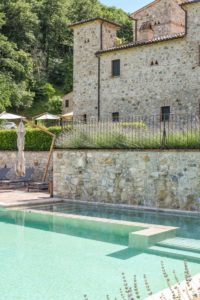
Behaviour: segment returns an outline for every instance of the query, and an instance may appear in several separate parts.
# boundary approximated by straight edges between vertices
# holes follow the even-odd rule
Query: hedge
[[[47,134],[39,129],[34,129],[28,128],[26,129],[25,142],[25,150],[30,151],[48,151],[50,148],[52,140],[52,137]],[[0,130],[0,150],[17,150],[17,134],[15,130]],[[61,127],[51,127],[50,126],[49,131],[57,135],[61,134]]]

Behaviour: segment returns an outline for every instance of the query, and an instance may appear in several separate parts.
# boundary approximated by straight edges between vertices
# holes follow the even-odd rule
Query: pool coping
[[[163,208],[151,207],[145,206],[133,205],[117,203],[98,202],[82,200],[67,199],[60,197],[54,197],[53,199],[57,200],[56,201],[60,199],[61,202],[65,203],[72,203],[89,204],[98,206],[113,207],[123,209],[137,210],[153,212],[161,212],[165,213],[174,214],[193,216],[200,216],[200,211],[191,211],[175,209]]]
[[[61,197],[52,197],[54,198],[39,200],[31,200],[27,203],[22,203],[16,202],[7,204],[3,202],[0,202],[0,207],[9,208],[16,207],[27,207],[27,208],[33,205],[50,204],[59,203],[75,203],[92,205],[96,206],[113,207],[120,209],[124,209],[137,210],[151,212],[159,213],[160,212],[168,214],[174,214],[192,216],[190,217],[195,216],[200,217],[200,210],[198,211],[190,211],[178,209],[161,208],[157,207],[142,206],[138,205],[133,205],[118,203],[114,203],[100,202],[83,200],[75,199],[69,199]]]
[[[28,212],[32,212],[37,213],[54,216],[58,216],[66,218],[78,219],[92,221],[96,221],[106,223],[114,224],[125,225],[130,226],[134,224],[135,226],[147,228],[151,227],[160,228],[164,228],[162,229],[168,228],[173,229],[177,229],[178,227],[171,226],[167,226],[155,224],[151,224],[139,222],[134,222],[122,220],[118,220],[103,218],[97,217],[85,216],[73,214],[69,214],[58,212],[52,212],[48,211],[36,210],[33,208],[25,207],[27,208],[23,208],[23,212],[24,211],[28,210]]]
[[[20,210],[29,213],[46,216],[57,217],[74,221],[79,221],[84,223],[89,222],[94,222],[97,226],[105,224],[112,226],[113,230],[118,228],[119,231],[119,226],[126,228],[130,227],[130,231],[127,232],[129,239],[128,247],[131,248],[143,250],[148,248],[153,245],[168,238],[175,237],[179,229],[178,227],[161,225],[136,222],[127,221],[123,220],[116,220],[112,219],[102,218],[72,214],[68,214],[59,212],[53,212],[40,210],[36,210],[32,208],[27,207]]]
[[[0,202],[0,208],[20,208],[32,206],[43,205],[43,204],[45,205],[49,204],[50,205],[56,203],[63,203],[63,201],[59,199],[55,199],[51,198],[52,199],[47,199],[37,200],[39,199],[34,200],[30,200],[30,201],[26,203],[20,202],[7,203],[7,204],[3,202]]]

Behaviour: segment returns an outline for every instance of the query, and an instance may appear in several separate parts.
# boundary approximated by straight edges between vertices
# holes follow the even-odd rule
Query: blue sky
[[[136,10],[153,1],[154,0],[100,0],[102,3],[110,6],[114,6],[118,8],[121,8],[127,12],[132,12]]]

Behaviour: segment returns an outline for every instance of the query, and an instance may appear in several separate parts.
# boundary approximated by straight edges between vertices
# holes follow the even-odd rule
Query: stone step
[[[151,254],[158,254],[161,256],[169,257],[172,258],[183,259],[183,260],[195,262],[200,263],[200,253],[196,253],[194,252],[177,249],[172,249],[172,248],[157,246],[153,246],[146,250],[146,251]]]
[[[175,249],[177,249],[184,250],[192,252],[200,253],[200,240],[191,239],[185,238],[176,237],[174,238],[166,239],[166,240],[159,242],[155,245],[159,246],[164,247]]]

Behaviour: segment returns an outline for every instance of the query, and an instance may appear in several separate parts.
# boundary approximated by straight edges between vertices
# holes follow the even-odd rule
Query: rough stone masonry
[[[170,113],[175,114],[180,113],[199,114],[200,96],[200,0],[187,1],[179,6],[180,1],[172,0],[158,0],[131,16],[138,20],[133,21],[136,27],[134,41],[128,44],[119,46],[115,44],[118,25],[100,18],[78,23],[71,26],[74,31],[74,89],[73,94],[74,108],[74,117],[84,115],[84,119],[95,118],[112,118],[113,113],[117,113],[123,119],[140,115],[160,115],[161,107],[170,106]],[[120,60],[120,76],[112,76],[112,64],[114,60]]]
[[[198,173],[200,175],[200,151],[190,151],[186,152],[180,151],[144,151],[140,152],[136,151],[113,150],[87,150],[83,151],[71,150],[58,150],[54,152],[53,164],[54,172],[54,195],[62,198],[120,204],[137,205],[159,208],[164,208],[188,210],[198,210],[200,205],[200,186]]]

